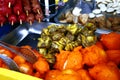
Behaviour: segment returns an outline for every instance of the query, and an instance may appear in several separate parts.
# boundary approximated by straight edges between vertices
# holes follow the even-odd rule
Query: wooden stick
[[[3,22],[1,22],[1,28],[3,26]]]
[[[40,10],[38,9],[37,8],[37,13],[40,14]]]
[[[9,8],[11,8],[11,2],[9,2],[8,5]]]
[[[42,22],[41,21],[40,17],[38,20],[38,23]]]
[[[29,21],[30,25],[32,25],[32,21],[31,20]]]
[[[26,14],[28,17],[29,13],[28,10],[26,10]]]
[[[14,21],[12,21],[11,23],[12,27],[14,25]]]
[[[22,20],[20,18],[20,24],[22,24]]]

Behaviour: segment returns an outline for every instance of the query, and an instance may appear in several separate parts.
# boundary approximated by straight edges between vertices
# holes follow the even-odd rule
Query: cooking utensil
[[[0,40],[10,44],[15,45],[22,41],[28,34],[29,33],[28,30],[29,28],[27,24],[26,23],[22,23],[24,24],[20,25],[15,29],[11,32],[5,36],[1,38],[0,39]]]
[[[4,47],[5,48],[6,48],[12,52],[21,56],[26,60],[31,63],[35,63],[37,60],[37,58],[33,51],[31,49],[25,48],[20,47],[11,45],[7,43],[0,41],[0,46]]]
[[[0,58],[4,61],[2,62],[6,62],[5,63],[9,68],[10,69],[15,71],[19,71],[19,67],[18,66],[12,59],[8,57],[4,54],[0,54]]]

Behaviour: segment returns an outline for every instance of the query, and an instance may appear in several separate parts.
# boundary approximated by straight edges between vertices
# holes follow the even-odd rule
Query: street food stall
[[[0,79],[3,80],[27,80],[25,79],[32,80],[120,80],[120,0],[52,0],[17,0],[19,1],[13,0],[0,0],[0,26],[1,24],[0,31]]]

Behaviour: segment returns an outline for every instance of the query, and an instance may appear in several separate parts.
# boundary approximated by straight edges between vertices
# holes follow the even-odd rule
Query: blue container
[[[11,24],[5,24],[1,27],[0,25],[0,38],[4,36],[9,33],[12,29],[13,26],[9,25]]]

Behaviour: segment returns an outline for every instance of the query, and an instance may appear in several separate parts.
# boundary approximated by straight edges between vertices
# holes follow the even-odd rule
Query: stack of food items
[[[116,32],[111,32],[107,34],[102,34],[99,36],[95,35],[96,27],[98,27],[99,23],[100,22],[92,21],[92,19],[94,19],[100,21],[104,21],[102,17],[102,20],[100,17],[90,18],[88,14],[80,14],[79,16],[73,15],[72,9],[71,11],[64,13],[60,19],[64,20],[65,18],[63,17],[66,17],[66,21],[64,23],[76,23],[76,24],[72,24],[68,25],[69,24],[63,25],[55,24],[48,26],[49,27],[43,29],[39,39],[38,40],[38,45],[37,45],[39,52],[33,49],[29,46],[23,46],[21,47],[27,48],[33,50],[33,51],[37,57],[37,61],[33,64],[30,63],[22,57],[18,55],[17,55],[10,51],[2,47],[0,47],[0,53],[4,54],[12,59],[16,62],[20,69],[20,72],[46,80],[120,80],[120,34]],[[26,2],[24,2],[24,8],[22,9],[25,9],[26,16],[28,16],[28,22],[32,23],[33,17],[32,13],[31,15],[30,7],[25,5],[30,3],[26,0]],[[109,18],[109,19],[114,26],[119,25],[119,21],[115,22],[116,18]],[[0,58],[0,67],[9,69],[8,68],[8,67]],[[38,5],[34,8],[35,10],[34,14],[40,14],[39,10]],[[76,20],[78,20],[78,24],[79,23],[85,26],[78,25],[77,26]],[[21,11],[17,12],[17,16],[19,14],[20,16],[20,12]],[[31,0],[32,2],[37,1],[35,0]],[[105,23],[104,26],[108,26]],[[36,2],[34,5],[31,6],[35,6]],[[75,22],[74,21],[74,19],[76,19]]]
[[[99,39],[94,45],[84,48],[81,46],[76,47],[72,50],[71,51],[67,50],[68,51],[62,50],[61,49],[59,53],[56,53],[56,61],[52,70],[48,71],[46,75],[45,80],[120,80],[120,58],[119,60],[120,54],[120,34],[112,32],[108,34],[102,34]]]
[[[19,71],[22,73],[27,74],[33,76],[40,77],[38,78],[43,78],[44,77],[46,72],[50,69],[49,66],[49,65],[45,58],[34,49],[33,50],[30,46],[26,45],[25,46],[21,46],[21,48],[25,48],[29,49],[33,51],[37,57],[37,61],[35,63],[31,63],[27,61],[24,57],[13,52],[4,47],[0,46],[0,54],[1,54],[10,58],[16,63],[19,68]],[[0,67],[3,68],[9,69],[9,65],[8,67],[5,62],[1,59],[0,60]],[[14,67],[13,65],[12,67]]]
[[[20,71],[20,72],[46,80],[120,80],[120,55],[120,35],[119,33],[111,32],[107,34],[102,34],[96,39],[93,38],[95,37],[91,31],[91,30],[94,31],[94,29],[92,26],[88,26],[87,29],[89,28],[90,29],[85,32],[84,33],[84,29],[80,28],[76,34],[76,28],[79,28],[74,25],[74,26],[71,27],[69,25],[67,28],[67,32],[64,27],[63,29],[64,26],[57,26],[60,30],[60,31],[54,26],[56,25],[52,25],[42,31],[45,33],[42,33],[41,37],[38,39],[41,41],[46,41],[44,42],[39,42],[38,44],[38,48],[44,51],[39,52],[29,46],[20,46],[24,48],[30,49],[34,52],[37,57],[37,61],[36,62],[32,64],[25,60],[22,56],[14,54],[14,53],[2,47],[0,47],[0,53],[5,55],[9,57],[14,60],[19,67]],[[0,67],[9,69],[4,62],[0,59]],[[80,43],[81,44],[77,43],[79,45],[74,44],[73,45],[74,41],[78,41],[75,39],[78,39]],[[48,60],[52,60],[52,59],[56,60],[51,64],[52,63]],[[79,34],[82,38],[78,38],[78,37],[77,33]],[[61,39],[61,41],[58,41],[59,36]],[[52,43],[53,48],[49,47],[51,46]],[[88,42],[89,43],[84,43],[84,41]],[[43,49],[46,49],[46,53],[44,52],[45,50]],[[51,55],[54,55],[54,57],[51,57]],[[58,32],[62,31],[62,33],[60,33]],[[54,32],[53,34],[49,32]],[[62,36],[58,35],[62,34]],[[42,46],[42,48],[39,47]],[[54,31],[56,31],[57,29],[57,32]],[[57,35],[53,35],[56,34],[57,34]],[[68,38],[67,40],[65,39]],[[92,41],[92,45],[91,43]]]
[[[96,0],[96,9],[93,10],[92,13],[89,14],[89,18],[91,18],[87,21],[89,22],[93,22],[98,28],[105,29],[109,29],[115,31],[120,32],[120,1],[118,0]]]
[[[94,15],[94,16],[90,16],[92,19],[93,17],[97,17],[97,15],[98,15],[98,18],[101,15],[101,17],[104,12],[108,14],[113,14],[114,16],[115,14],[120,14],[120,1],[119,0],[96,0],[96,9],[91,12],[93,12],[92,15]],[[99,14],[99,15],[98,14]]]
[[[77,7],[69,9],[68,9],[58,16],[58,21],[61,23],[68,23],[72,24],[77,22],[77,24],[81,24],[83,25],[88,22],[93,22],[91,23],[95,24],[96,27],[103,29],[107,29],[115,31],[120,32],[120,1],[118,0],[95,0],[97,1],[93,4],[96,4],[95,8],[90,12],[88,13],[81,13],[82,11],[82,10],[81,6],[77,6],[78,10],[75,13],[78,13],[79,12],[79,14],[77,17],[78,18],[76,22],[75,19],[76,15],[74,14],[75,8]],[[87,1],[83,3],[85,3],[89,2],[90,3],[94,0],[84,0]],[[80,13],[79,11],[80,10],[81,10]],[[83,11],[85,10],[84,8]]]
[[[17,0],[19,1],[13,0],[0,0],[0,22],[1,26],[5,23],[9,22],[11,25],[14,25],[14,23],[20,22],[21,25],[23,22],[27,22],[31,24],[36,20],[39,22],[43,19],[43,15],[41,7],[39,2],[37,1],[39,0],[33,0],[35,1],[31,0]]]
[[[95,44],[96,40],[97,40],[97,36],[94,33],[94,32],[96,29],[94,25],[90,23],[89,23],[84,27],[74,24],[72,25],[54,25],[54,24],[49,26],[46,28],[44,28],[41,34],[39,39],[38,40],[38,46],[39,52],[43,54],[46,59],[47,59],[49,63],[53,64],[55,61],[55,53],[57,53],[61,50],[74,50],[72,49],[80,45],[81,45],[85,47],[90,46],[94,44]]]

